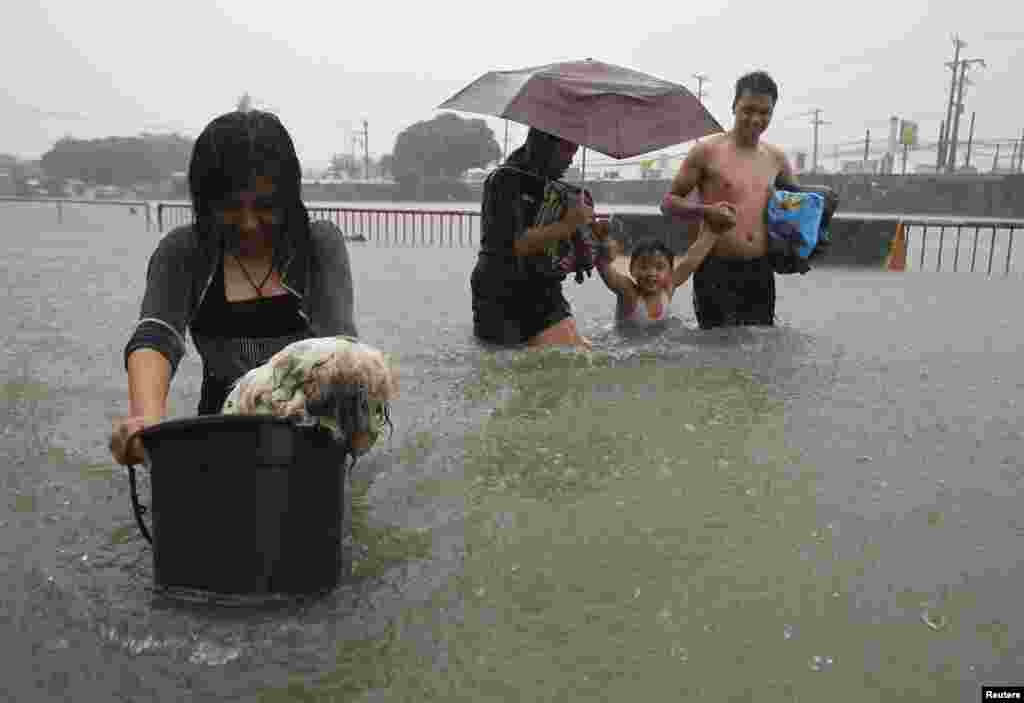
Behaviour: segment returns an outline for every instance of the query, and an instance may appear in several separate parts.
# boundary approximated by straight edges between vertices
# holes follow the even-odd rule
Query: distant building
[[[15,196],[17,193],[17,185],[15,181],[13,171],[9,169],[0,169],[0,196]]]

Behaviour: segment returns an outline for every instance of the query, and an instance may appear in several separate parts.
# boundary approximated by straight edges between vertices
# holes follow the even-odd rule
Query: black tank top
[[[289,344],[313,336],[299,312],[299,301],[292,293],[229,303],[226,298],[222,256],[209,289],[190,327],[194,341],[203,360],[204,371],[199,414],[214,414],[219,412],[233,384],[241,375],[269,360],[272,356]]]

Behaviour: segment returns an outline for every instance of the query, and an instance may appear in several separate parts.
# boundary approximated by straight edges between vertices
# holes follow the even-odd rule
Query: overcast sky
[[[62,0],[13,0],[4,14],[4,40],[0,45],[5,85],[0,97],[0,151],[37,158],[64,134],[87,138],[177,129],[194,137],[211,118],[232,108],[244,90],[279,114],[295,140],[304,167],[323,167],[332,153],[352,149],[352,133],[368,120],[370,154],[389,153],[400,130],[436,114],[436,106],[485,72],[589,57],[626,66],[697,89],[693,73],[708,74],[706,105],[725,127],[730,126],[733,83],[742,72],[763,67],[776,77],[782,93],[767,138],[791,151],[811,148],[812,130],[806,110],[822,108],[822,156],[830,165],[834,144],[862,139],[870,127],[873,139],[884,140],[890,115],[919,120],[924,141],[935,140],[949,89],[953,31],[969,43],[962,56],[985,59],[988,68],[972,71],[961,135],[965,139],[971,111],[977,111],[976,134],[982,138],[1011,138],[1022,134],[1024,115],[1019,109],[1024,81],[1024,15],[1020,3],[990,0],[961,3],[924,0],[790,3],[708,0],[697,3],[644,1],[587,3],[444,1],[431,3],[181,0],[172,3]],[[504,139],[503,122],[490,120],[500,144]],[[519,144],[526,130],[513,127],[512,146]]]

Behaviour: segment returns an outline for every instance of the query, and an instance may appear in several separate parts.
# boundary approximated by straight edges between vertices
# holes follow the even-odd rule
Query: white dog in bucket
[[[364,454],[376,443],[383,425],[389,424],[389,403],[398,393],[397,374],[384,352],[350,337],[339,336],[303,340],[289,345],[275,355],[266,363],[242,376],[233,387],[222,408],[222,414],[271,415],[279,417],[297,417],[301,421],[328,427],[337,441],[347,443],[353,457]]]

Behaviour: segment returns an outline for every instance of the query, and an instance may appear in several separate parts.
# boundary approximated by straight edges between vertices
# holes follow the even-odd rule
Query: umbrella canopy
[[[723,131],[722,127],[691,92],[683,86],[623,67],[588,59],[580,61],[558,63],[512,71],[495,71],[487,73],[443,103],[439,108],[496,116],[536,128],[614,158],[627,158]]]

